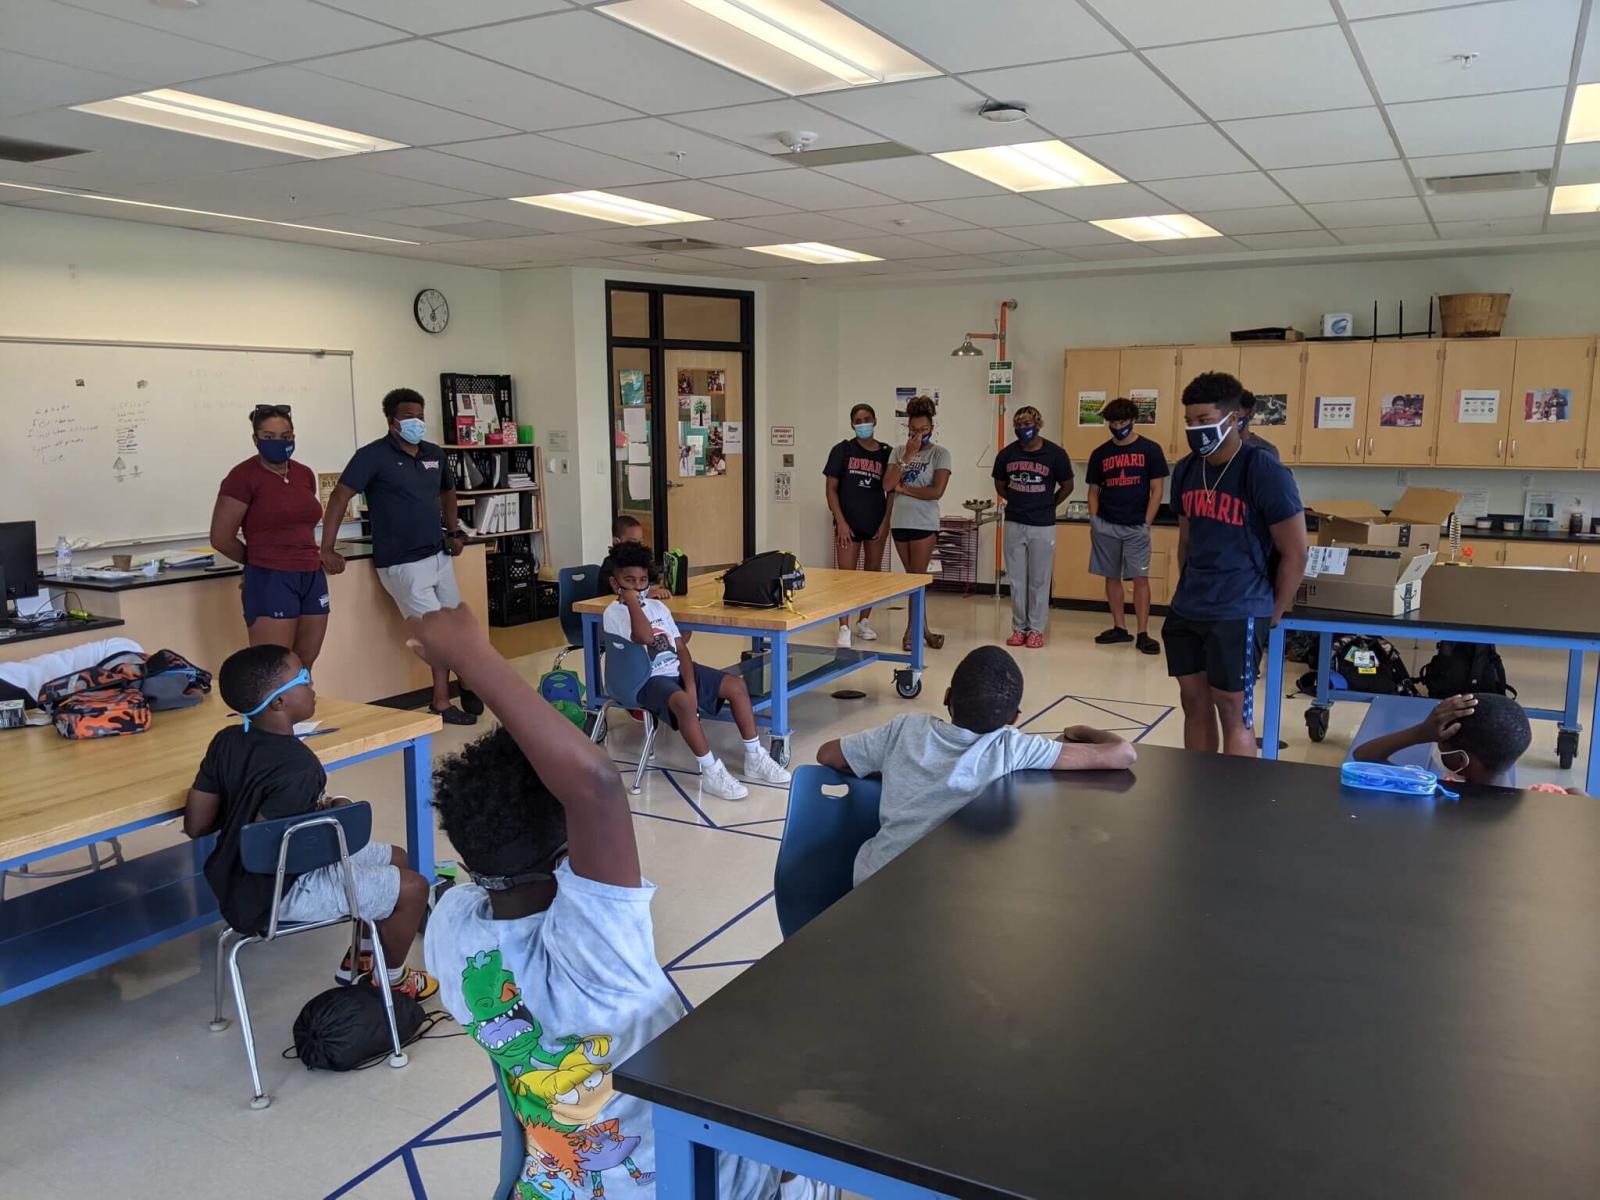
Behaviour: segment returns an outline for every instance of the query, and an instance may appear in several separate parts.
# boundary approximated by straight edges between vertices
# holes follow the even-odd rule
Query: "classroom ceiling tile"
[[[693,261],[703,261],[719,267],[734,267],[744,269],[758,269],[766,266],[774,261],[772,256],[739,247],[725,247],[709,250],[695,250]],[[864,250],[863,253],[876,253]]]
[[[1529,91],[1395,104],[1386,107],[1404,153],[1409,157],[1450,155],[1550,145],[1560,141],[1560,122],[1566,91],[1563,87]]]
[[[1457,240],[1463,239],[1534,235],[1543,232],[1545,217],[1539,216],[1508,217],[1454,221],[1440,221],[1437,225],[1439,236],[1444,239]]]
[[[899,200],[915,202],[990,196],[1010,196],[1009,192],[967,171],[961,170],[928,156],[919,155],[877,161],[843,164],[815,168],[821,172]]]
[[[1276,206],[1233,210],[1196,210],[1193,215],[1224,234],[1232,235],[1261,234],[1310,230],[1316,228],[1317,223],[1305,210],[1297,205]]]
[[[1106,261],[1141,258],[1155,259],[1160,257],[1145,244],[1136,244],[1119,238],[1113,244],[1087,245],[1075,248],[1070,252],[1079,260]]]
[[[884,137],[922,151],[954,150],[1046,140],[1050,135],[1032,122],[1006,124],[987,121],[977,114],[986,97],[954,78],[940,77],[901,83],[851,89],[809,96],[807,102]]]
[[[161,6],[151,3],[131,3],[126,0],[66,0],[73,6],[174,35],[279,61],[291,60],[373,45],[402,38],[404,34],[389,25],[381,24],[308,0],[273,0],[265,5],[258,0],[208,0],[194,8]]]
[[[1148,244],[1162,256],[1201,256],[1237,253],[1243,248],[1240,244],[1227,237],[1210,237],[1206,238],[1182,238],[1154,241]]]
[[[1095,8],[1135,46],[1144,47],[1260,33],[1330,23],[1337,19],[1328,0],[1274,0],[1269,4],[1258,0],[1205,0],[1204,4],[1186,0],[1093,0]]]
[[[934,210],[914,204],[897,204],[848,209],[845,214],[852,223],[890,233],[920,236],[926,232],[971,228],[970,223]]]
[[[1015,267],[1041,267],[1071,264],[1080,261],[1068,251],[1056,249],[1033,248],[1019,251],[1002,251],[993,253],[987,256],[1000,265]]]
[[[490,197],[508,197],[541,194],[562,190],[567,186],[561,181],[533,175],[431,149],[406,149],[372,154],[361,159],[362,168],[378,173],[439,184]]]
[[[1063,138],[1199,122],[1203,116],[1134,54],[1126,53],[1065,62],[1041,62],[1036,65],[975,73],[963,77],[964,81],[994,100],[1026,104],[1032,122]]]
[[[1542,218],[1549,209],[1549,189],[1541,187],[1506,191],[1429,196],[1424,201],[1434,222],[1471,221],[1483,221],[1501,218]]]
[[[415,40],[319,59],[305,65],[310,70],[488,120],[515,130],[536,131],[623,119],[635,114],[622,106],[431,41]]]
[[[1031,193],[1030,198],[1073,217],[1083,220],[1093,220],[1164,214],[1171,211],[1171,203],[1134,184],[1116,184],[1093,187],[1073,188]]]
[[[1122,50],[1122,43],[1073,0],[985,0],[980,13],[962,5],[921,0],[834,0],[834,5],[949,73],[1020,63],[1072,58]]]
[[[421,228],[449,226],[463,223],[462,215],[440,208],[422,206],[412,206],[399,208],[375,210],[367,214],[374,219],[386,221],[395,224]],[[503,236],[503,233],[489,236]]]
[[[1332,25],[1149,50],[1149,59],[1213,119],[1222,120],[1367,105],[1373,99],[1341,29]]]
[[[1307,210],[1325,226],[1335,229],[1400,225],[1425,221],[1427,217],[1421,202],[1414,196],[1403,198],[1357,200],[1310,204],[1306,205]]]
[[[602,238],[618,227],[593,219],[532,205],[521,204],[509,199],[493,198],[432,206],[455,215],[457,220],[470,220],[508,225],[522,230],[524,234],[534,231],[552,233],[571,232]]]
[[[1600,142],[1567,145],[1563,147],[1560,165],[1553,182],[1560,185],[1600,182]]]
[[[888,197],[815,170],[800,168],[791,168],[760,173],[744,174],[712,179],[707,182],[797,208],[813,210],[839,209],[880,204]]]
[[[425,231],[458,234],[465,238],[476,240],[484,240],[527,235],[528,229],[524,227],[490,220],[474,221],[463,221],[458,218],[456,222],[440,226],[425,226]]]
[[[1037,247],[1050,248],[1075,249],[1080,246],[1113,244],[1124,240],[1085,221],[1074,221],[1039,225],[1002,228],[1001,232]]]
[[[954,255],[943,257],[917,260],[916,265],[919,269],[937,271],[971,270],[994,265],[991,259],[973,255]]]
[[[781,235],[784,241],[814,241],[833,242],[840,238],[869,234],[865,228],[849,218],[854,210],[847,210],[839,214],[819,213],[800,213],[750,217],[741,222],[746,226]],[[741,244],[770,244],[774,239],[767,237],[757,241],[746,241]],[[694,236],[699,236],[697,229]]]
[[[1600,213],[1586,213],[1552,214],[1546,218],[1546,230],[1551,233],[1569,233],[1600,229]]]
[[[319,0],[327,6],[373,19],[415,34],[431,34],[528,17],[543,13],[569,10],[568,0],[449,0],[448,4],[433,0]]]
[[[1351,27],[1381,99],[1387,103],[1565,85],[1570,71],[1580,0],[1501,0],[1491,3],[1356,22]],[[1467,67],[1451,57],[1463,53],[1477,54]]]
[[[1284,191],[1266,174],[1254,171],[1229,174],[1155,180],[1146,183],[1147,189],[1172,202],[1180,211],[1193,212],[1199,209],[1224,209],[1275,206],[1285,203]]]
[[[718,136],[767,153],[776,154],[787,150],[777,137],[780,132],[802,130],[817,134],[813,149],[823,149],[880,143],[883,139],[878,135],[799,100],[783,99],[733,107],[675,113],[670,119],[673,123]]]
[[[383,221],[365,213],[357,214],[331,214],[318,217],[314,223],[328,229],[341,230],[426,244],[444,244],[466,242],[489,236],[506,236],[503,231],[491,235],[466,232],[457,227],[417,227]],[[520,231],[506,227],[509,232],[516,233]]]
[[[0,117],[15,116],[59,106],[112,98],[143,89],[144,85],[124,77],[103,72],[69,66],[0,49]]]
[[[1591,15],[1582,45],[1576,83],[1600,82],[1600,23]]]
[[[1433,241],[1438,239],[1433,227],[1427,224],[1406,224],[1387,226],[1372,226],[1340,229],[1335,233],[1343,245],[1353,246]]]
[[[1415,196],[1416,188],[1404,164],[1398,160],[1296,168],[1272,172],[1273,178],[1297,200],[1303,203]]]
[[[530,133],[455,143],[448,147],[449,153],[548,178],[562,180],[574,189],[602,189],[617,185],[667,181],[675,177],[668,172],[588,150],[538,134]]]
[[[1472,154],[1414,157],[1408,160],[1414,173],[1420,178],[1439,176],[1464,175],[1530,170],[1544,170],[1552,167],[1555,155],[1555,146],[1547,146],[1521,149],[1495,151]]]
[[[1378,16],[1459,6],[1462,0],[1343,0],[1342,7],[1347,18],[1352,21]]]
[[[555,131],[548,134],[551,138],[691,178],[791,170],[792,165],[766,154],[654,118],[643,118]]]
[[[973,229],[975,230],[940,232],[923,235],[923,240],[952,252],[968,254],[981,254],[1006,250],[1012,251],[1032,249],[1029,243],[1010,237],[991,229]]]
[[[101,218],[115,217],[117,207],[92,198],[48,193],[30,193],[0,188],[0,203],[6,206],[76,214]],[[155,209],[141,209],[137,218],[138,222],[193,229],[221,229],[228,232],[243,233],[249,223]]]
[[[726,246],[741,247],[772,242],[770,227],[757,226],[756,222],[788,220],[785,214],[774,215],[750,218],[740,222],[721,220],[685,224],[611,229],[591,235],[597,240],[644,242],[682,236]],[[794,214],[809,217],[814,214]]]
[[[1366,107],[1222,122],[1221,128],[1265,169],[1275,169],[1390,158],[1398,151],[1378,108]]]
[[[1340,244],[1333,235],[1324,230],[1301,230],[1281,232],[1239,235],[1236,240],[1252,249],[1264,251],[1335,246]]]
[[[225,171],[277,164],[304,162],[298,157],[222,141],[200,138],[151,126],[140,126],[60,108],[0,121],[0,136],[87,149],[88,153],[51,160],[49,166],[84,183],[112,190],[110,184],[127,179],[138,180]]]
[[[608,99],[649,114],[749,103],[778,97],[778,92],[595,12],[575,10],[441,36],[445,43],[576,89],[593,88],[600,82]]]
[[[510,127],[295,67],[275,66],[186,84],[185,91],[365,133],[416,147],[492,136],[513,131]]]
[[[882,235],[863,231],[859,233],[841,233],[834,239],[834,243],[844,248],[886,259],[912,260],[920,258],[946,256],[950,249],[927,240],[902,236]]]
[[[1061,221],[1061,213],[1026,196],[1010,194],[998,196],[928,202],[926,207],[980,226],[992,228],[1003,225],[1024,226],[1022,225],[1057,223]]]
[[[651,184],[622,186],[610,190],[620,195],[712,218],[738,218],[768,214],[780,214],[792,211],[789,207],[763,198],[756,197],[698,180],[685,180]]]
[[[167,86],[205,76],[246,69],[266,63],[268,59],[168,33],[48,0],[0,0],[0,26],[7,50],[132,79],[148,86]]]
[[[1130,180],[1139,181],[1232,173],[1252,170],[1253,164],[1211,125],[1188,125],[1171,128],[1134,131],[1078,138],[1072,143],[1076,148]]]
[[[475,199],[472,192],[368,171],[342,158],[311,163],[292,163],[197,177],[146,181],[129,185],[120,192],[130,198],[271,219],[292,221],[333,213],[354,213],[381,208],[431,206]]]

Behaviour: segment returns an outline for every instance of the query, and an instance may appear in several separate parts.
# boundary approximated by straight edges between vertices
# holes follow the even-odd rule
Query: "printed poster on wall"
[[[726,455],[743,454],[743,423],[735,421],[723,422],[723,449]]]
[[[1135,404],[1138,410],[1135,423],[1139,425],[1152,425],[1156,424],[1159,395],[1159,389],[1131,389],[1127,397]]]
[[[1566,388],[1532,389],[1524,394],[1524,422],[1529,423],[1564,423],[1570,420],[1572,401],[1571,389]]]
[[[777,503],[792,503],[792,471],[784,470],[773,471],[773,483],[772,500]]]
[[[1345,396],[1315,396],[1313,417],[1315,428],[1334,429],[1353,429],[1355,425],[1356,398]]]
[[[1500,393],[1498,389],[1460,389],[1456,395],[1456,421],[1463,424],[1498,424],[1500,417]]]
[[[1380,397],[1380,426],[1386,428],[1417,428],[1422,426],[1424,414],[1424,395],[1415,393],[1387,394]]]
[[[1079,426],[1104,426],[1102,411],[1107,399],[1105,391],[1079,391],[1077,399],[1077,422]]]
[[[1251,415],[1251,424],[1258,426],[1272,426],[1279,427],[1286,426],[1288,422],[1288,399],[1287,394],[1278,393],[1256,394],[1256,403]]]
[[[769,444],[776,447],[793,447],[796,442],[796,427],[792,425],[771,425],[769,429]]]
[[[624,408],[643,407],[645,402],[644,371],[634,369],[625,369],[618,372],[621,403]]]

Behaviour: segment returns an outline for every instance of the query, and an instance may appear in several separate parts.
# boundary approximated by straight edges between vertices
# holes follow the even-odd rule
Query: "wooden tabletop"
[[[180,811],[211,737],[229,721],[228,708],[215,693],[195,708],[154,714],[151,729],[143,734],[84,741],[64,740],[49,726],[0,731],[0,753],[5,765],[0,774],[0,863],[92,834]],[[435,715],[320,698],[316,715],[323,727],[339,731],[310,739],[307,744],[324,763],[343,760],[441,730],[443,722]]]
[[[721,603],[722,583],[718,573],[701,575],[691,580],[687,594],[664,601],[679,625],[730,627],[762,631],[793,631],[823,619],[878,604],[889,598],[932,583],[932,575],[837,570],[830,568],[805,568],[806,586],[791,597],[797,612],[786,609],[761,609],[727,606]],[[602,614],[614,598],[600,597],[574,604],[574,612]]]

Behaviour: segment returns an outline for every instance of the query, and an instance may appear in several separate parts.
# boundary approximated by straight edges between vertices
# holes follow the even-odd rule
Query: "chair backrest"
[[[637,708],[637,693],[651,676],[651,659],[646,647],[614,633],[604,632],[602,667],[604,695],[616,703],[628,708]]]
[[[579,602],[597,597],[599,593],[599,566],[595,564],[585,564],[577,567],[561,568],[558,572],[558,606],[559,622],[568,645],[581,647],[583,640],[582,616],[573,612],[573,606]]]
[[[491,1066],[499,1106],[501,1133],[500,1176],[493,1200],[516,1200],[517,1185],[523,1176],[526,1160],[526,1133],[510,1105],[498,1066]]]
[[[369,803],[359,802],[268,821],[247,823],[241,831],[240,851],[242,864],[248,872],[271,875],[277,872],[281,844],[294,826],[334,818],[343,829],[347,853],[353,855],[371,841],[372,815]],[[336,863],[340,860],[338,840],[331,824],[323,823],[301,831],[290,838],[285,866],[286,874],[300,874]]]
[[[784,937],[789,937],[849,892],[853,885],[853,867],[858,850],[880,829],[881,782],[844,775],[824,766],[808,765],[795,770],[790,790],[788,816],[779,850],[775,874],[775,898],[778,920]],[[842,786],[848,789],[843,797],[826,794],[823,787]]]

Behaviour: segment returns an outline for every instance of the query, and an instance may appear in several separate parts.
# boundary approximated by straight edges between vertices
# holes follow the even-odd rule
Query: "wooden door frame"
[[[651,451],[653,463],[661,469],[652,472],[652,544],[659,554],[669,544],[668,507],[669,465],[666,460],[667,438],[664,354],[669,350],[702,350],[740,353],[744,412],[746,462],[742,483],[743,524],[742,553],[745,558],[755,553],[756,466],[754,461],[757,442],[754,327],[754,292],[619,280],[605,281],[606,354],[608,389],[608,451],[619,413],[616,397],[614,350],[622,347],[647,350],[651,376],[656,382],[648,409],[652,424]],[[664,297],[668,295],[732,298],[740,301],[740,336],[738,342],[664,338]],[[617,291],[646,293],[650,336],[642,338],[616,336],[613,329],[612,296]],[[613,520],[618,513],[619,471],[615,453],[610,453],[610,486]]]

